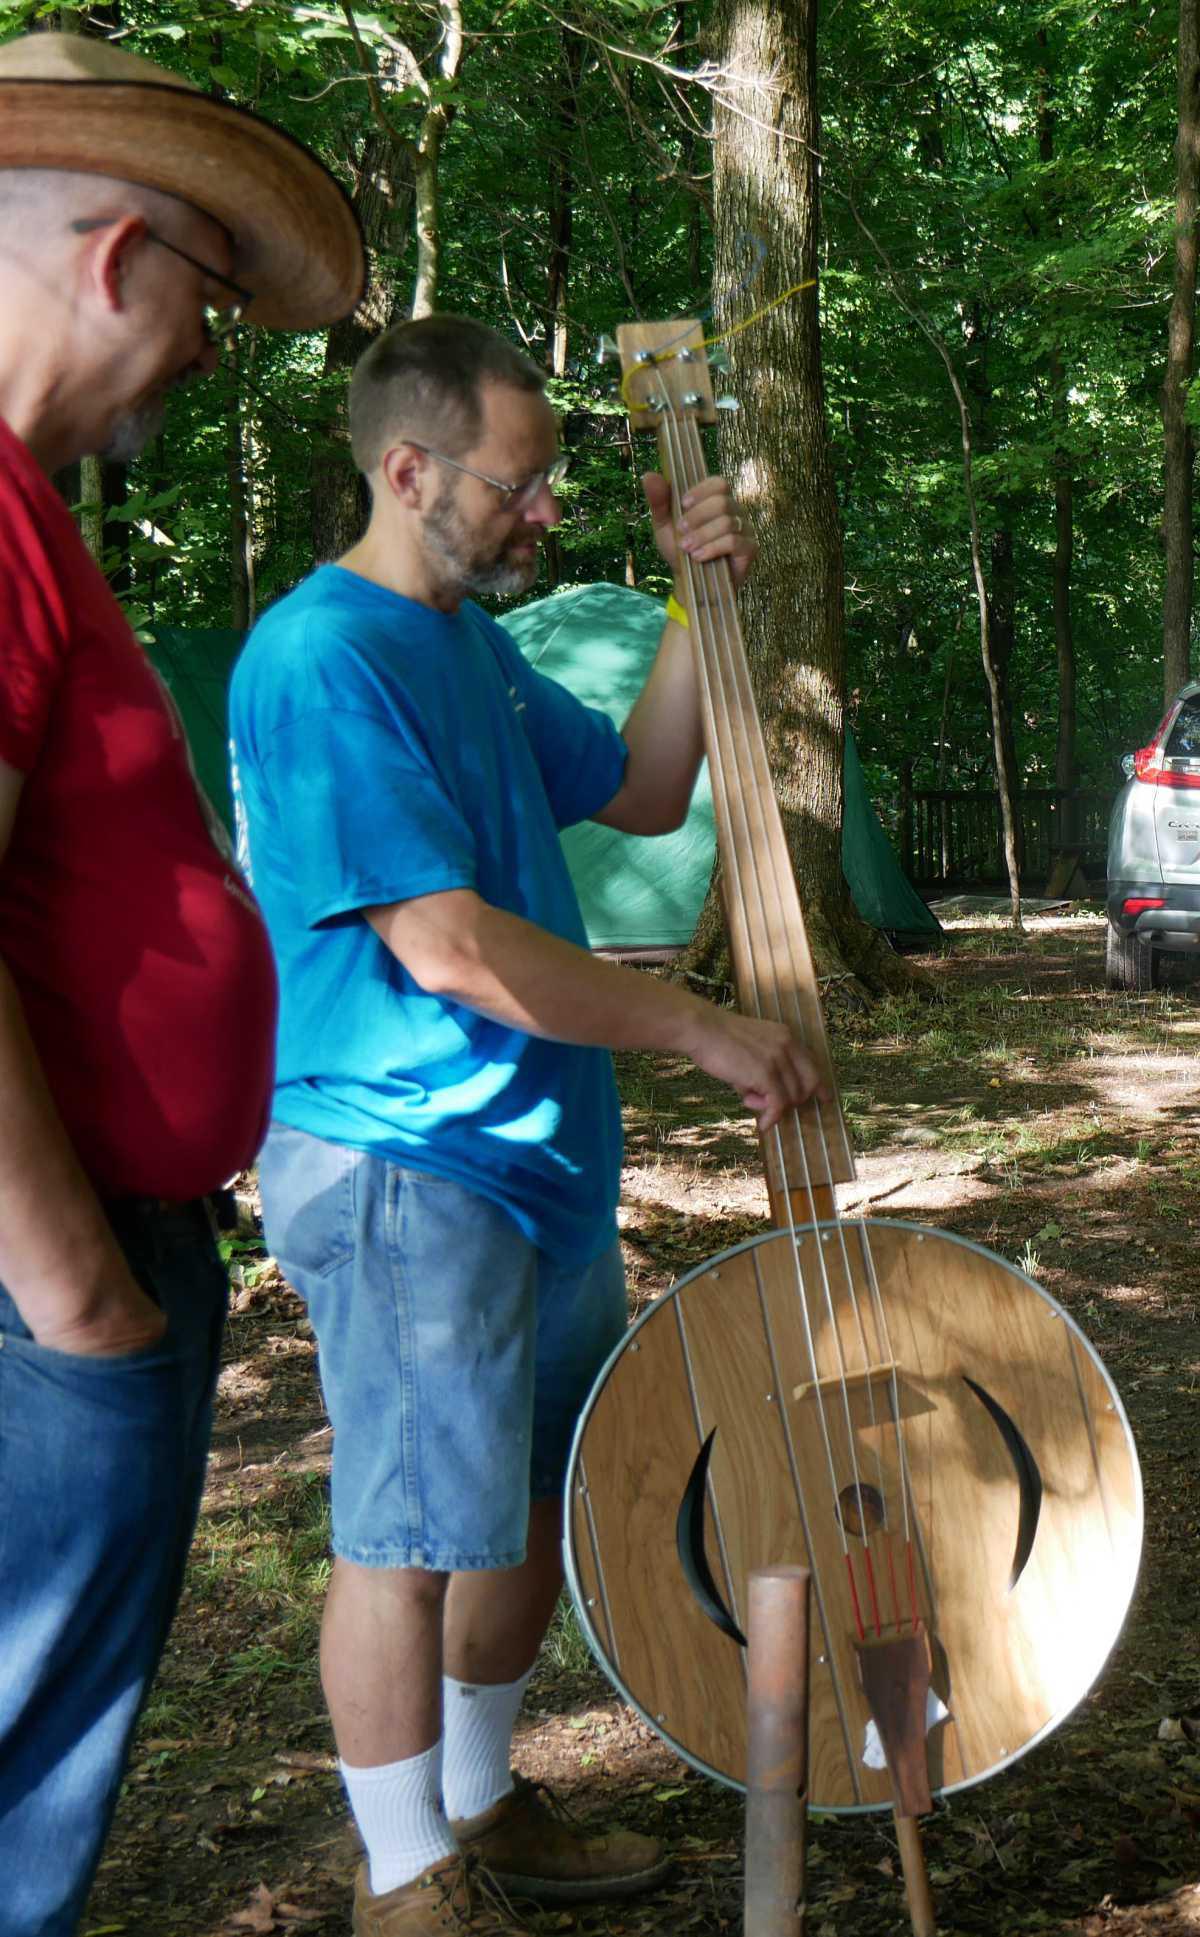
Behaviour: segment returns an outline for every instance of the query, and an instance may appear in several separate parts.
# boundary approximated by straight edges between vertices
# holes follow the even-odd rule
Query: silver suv
[[[1128,781],[1113,806],[1108,844],[1106,978],[1109,986],[1146,992],[1160,983],[1163,952],[1194,950],[1200,947],[1200,682],[1192,682],[1173,699],[1150,743],[1121,762]]]

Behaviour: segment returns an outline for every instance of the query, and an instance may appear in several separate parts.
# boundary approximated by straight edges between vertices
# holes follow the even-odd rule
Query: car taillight
[[[1134,773],[1136,778],[1149,784],[1184,789],[1200,789],[1200,772],[1184,772],[1167,768],[1162,744],[1157,740],[1134,753]]]
[[[1128,897],[1123,904],[1123,913],[1127,915],[1137,915],[1146,910],[1165,907],[1165,898],[1143,897]]]

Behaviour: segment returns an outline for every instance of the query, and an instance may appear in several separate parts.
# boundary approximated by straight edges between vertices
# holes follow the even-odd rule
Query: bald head
[[[219,279],[229,275],[230,242],[220,224],[185,201],[144,186],[93,174],[41,169],[0,170],[0,412],[51,469],[91,451],[129,458],[154,433],[162,419],[164,398],[174,383],[214,367],[215,355],[205,337],[204,308],[230,300]]]
[[[8,258],[10,247],[17,246],[17,258],[37,259],[73,245],[71,223],[80,220],[116,219],[127,214],[137,214],[172,241],[180,239],[176,232],[200,222],[218,235],[223,233],[215,222],[183,201],[148,187],[97,175],[54,170],[17,168],[0,170],[0,242]]]

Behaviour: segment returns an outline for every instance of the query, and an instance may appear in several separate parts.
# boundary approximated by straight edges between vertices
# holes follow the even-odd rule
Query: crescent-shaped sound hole
[[[1043,1485],[1039,1468],[1030,1448],[1010,1415],[988,1391],[963,1373],[964,1382],[979,1400],[995,1423],[1014,1467],[1020,1496],[1018,1530],[1008,1587],[1010,1592],[1015,1588],[1031,1554],[1039,1522],[1043,1493]]]
[[[717,1428],[713,1428],[699,1451],[681,1501],[676,1520],[676,1548],[685,1578],[697,1602],[711,1622],[740,1646],[747,1647],[746,1638],[720,1596],[707,1557],[705,1543],[705,1518],[707,1475]]]

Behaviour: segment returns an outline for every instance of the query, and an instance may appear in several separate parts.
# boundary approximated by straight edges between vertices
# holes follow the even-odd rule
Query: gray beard
[[[442,575],[441,590],[455,594],[503,598],[514,596],[527,589],[536,581],[540,562],[537,556],[527,563],[516,563],[506,558],[504,547],[489,555],[473,544],[453,501],[454,486],[449,486],[439,496],[425,517],[423,529],[427,546],[450,570]]]
[[[116,462],[126,462],[137,456],[162,428],[165,412],[164,401],[161,397],[150,401],[124,414],[116,420],[106,444],[98,455],[105,459]]]

